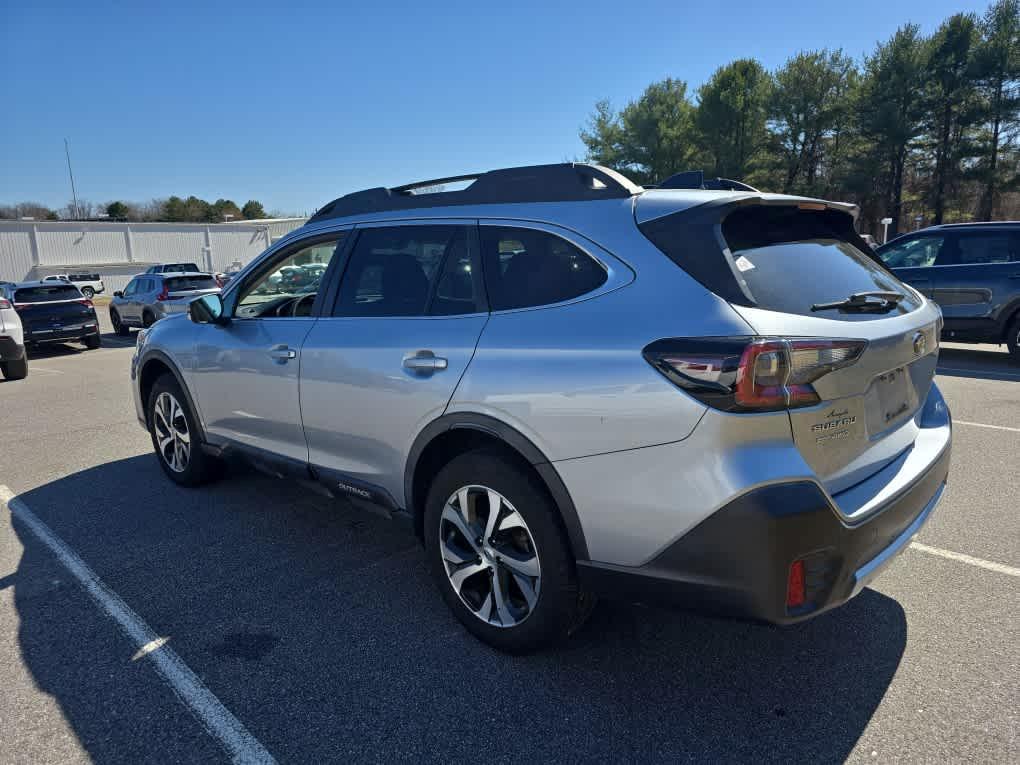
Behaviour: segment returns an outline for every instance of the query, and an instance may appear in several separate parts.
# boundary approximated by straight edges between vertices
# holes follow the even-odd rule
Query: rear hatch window
[[[213,277],[205,276],[193,276],[189,277],[176,277],[165,280],[169,292],[177,292],[197,290],[216,289],[218,285]]]
[[[81,293],[74,285],[58,284],[23,288],[15,290],[14,303],[38,303],[56,301],[82,299]]]
[[[835,210],[806,210],[799,207],[757,205],[737,208],[724,219],[720,230],[727,249],[704,246],[708,239],[691,235],[694,227],[685,224],[683,213],[658,219],[642,226],[643,231],[662,251],[712,291],[733,303],[779,312],[849,321],[868,321],[909,313],[921,304],[900,281],[860,248],[863,244],[853,230],[851,215]],[[894,307],[881,312],[831,309],[811,310],[816,305],[843,301],[854,293],[891,292],[905,295]],[[703,246],[691,246],[693,241]]]

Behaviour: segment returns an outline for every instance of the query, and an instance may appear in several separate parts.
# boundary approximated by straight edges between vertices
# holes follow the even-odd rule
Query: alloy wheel
[[[171,470],[180,474],[187,469],[190,458],[190,434],[186,417],[182,408],[174,396],[165,391],[160,393],[156,399],[153,414],[153,424],[159,453]]]
[[[507,628],[519,625],[532,613],[539,597],[541,574],[538,552],[531,533],[521,515],[503,495],[492,489],[478,485],[470,485],[461,488],[448,499],[442,511],[439,532],[440,549],[446,574],[454,590],[476,617],[493,626]]]

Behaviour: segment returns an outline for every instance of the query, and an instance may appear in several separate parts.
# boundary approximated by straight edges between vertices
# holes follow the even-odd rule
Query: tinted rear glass
[[[796,208],[757,207],[733,212],[723,223],[723,235],[731,250],[734,265],[742,277],[757,307],[783,312],[843,319],[872,319],[911,311],[919,305],[901,282],[848,240],[842,225],[845,215],[832,211],[803,211]],[[834,311],[812,312],[812,304],[841,301],[855,292],[890,291],[908,295],[896,309],[886,314]]]
[[[709,224],[685,225],[682,213],[654,221],[655,227],[642,226],[644,233],[671,258],[712,291],[731,302],[779,312],[853,321],[879,319],[913,310],[920,305],[905,285],[856,245],[866,247],[853,230],[851,216],[835,210],[812,211],[791,207],[757,205],[735,209],[722,222],[722,234],[729,251],[729,256],[710,238],[695,230],[709,228]],[[844,300],[856,292],[895,291],[907,296],[889,313],[845,312],[839,310],[811,311],[813,305]]]
[[[195,263],[179,263],[177,264],[166,264],[162,269],[164,273],[179,272],[196,272],[201,270]]]
[[[180,291],[196,290],[215,289],[217,285],[213,277],[199,276],[193,276],[191,277],[176,277],[163,280],[167,286],[169,291],[173,292]]]
[[[15,293],[15,303],[32,303],[78,299],[82,297],[78,289],[72,285],[55,283],[57,284],[18,289]]]

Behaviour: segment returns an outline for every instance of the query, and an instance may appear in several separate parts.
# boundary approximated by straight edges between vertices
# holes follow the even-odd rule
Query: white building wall
[[[38,265],[42,267],[49,266],[62,266],[77,267],[96,264],[126,262],[128,258],[123,230],[112,230],[105,228],[105,224],[80,224],[73,229],[67,228],[54,229],[38,227],[36,233],[39,255]]]
[[[15,224],[9,227],[0,227],[0,280],[15,281],[30,271],[34,265],[31,240],[31,227],[23,223],[20,227]]]
[[[131,229],[133,261],[148,264],[166,262],[194,262],[201,268],[207,267],[205,251],[206,241],[206,227],[182,224],[162,224],[159,228],[143,227],[145,224],[132,224]]]
[[[212,270],[225,270],[238,263],[244,265],[265,250],[271,242],[304,224],[305,219],[273,219],[222,224],[120,223],[57,221],[0,221],[0,280],[20,281],[71,270],[98,271],[103,277],[109,291],[123,287],[132,275],[143,271],[152,263],[189,261]]]

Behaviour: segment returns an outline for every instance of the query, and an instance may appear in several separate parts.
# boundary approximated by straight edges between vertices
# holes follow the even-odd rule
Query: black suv
[[[84,297],[78,287],[63,281],[34,281],[15,284],[8,284],[0,288],[0,296],[12,304],[22,323],[26,348],[41,344],[75,342],[82,342],[89,350],[101,347],[101,338],[98,320],[92,301]]]
[[[1020,222],[949,224],[931,227],[904,235],[878,248],[877,253],[888,267],[900,278],[940,305],[944,318],[943,339],[962,342],[1006,344],[1014,360],[1020,362]]]

